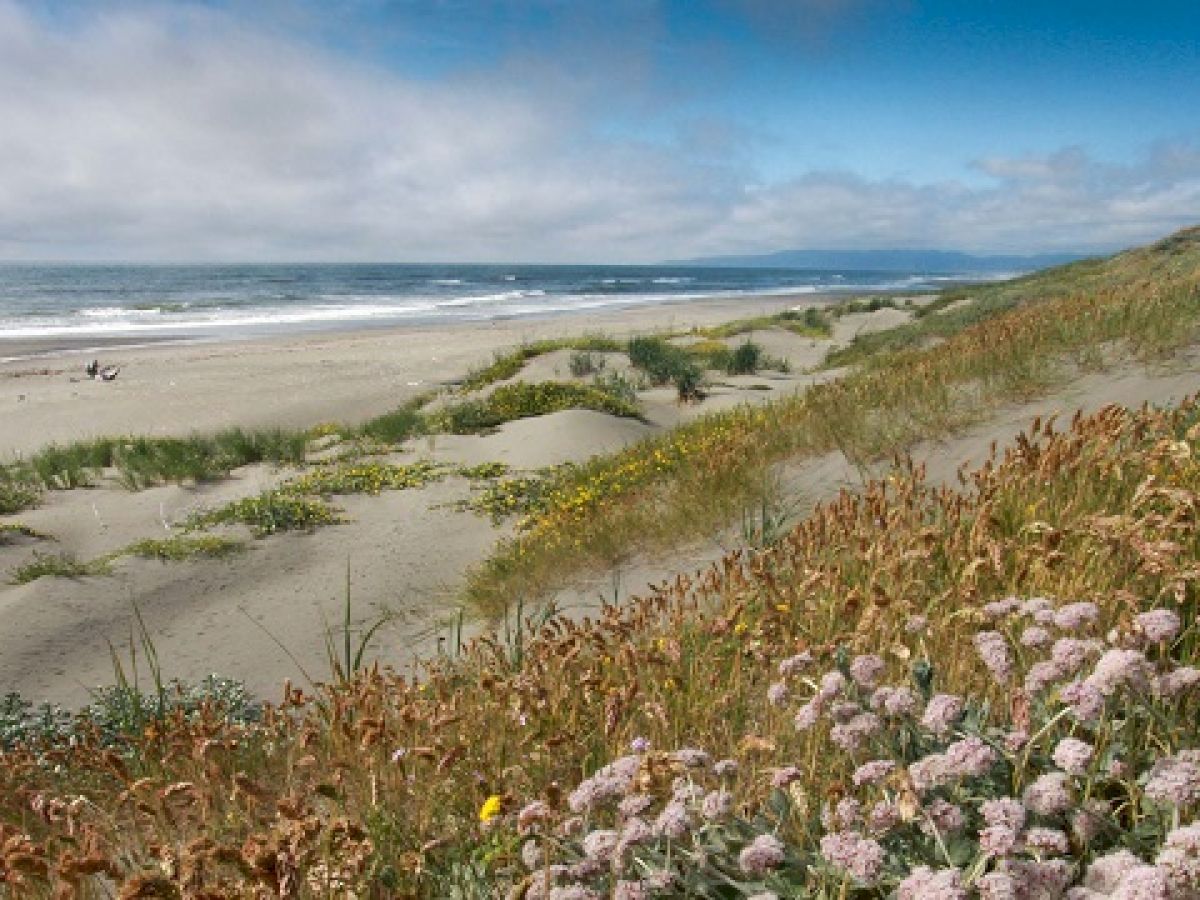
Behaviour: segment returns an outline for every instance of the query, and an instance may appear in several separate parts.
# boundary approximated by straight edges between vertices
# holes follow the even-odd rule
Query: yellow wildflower
[[[479,821],[486,823],[500,813],[502,803],[500,795],[491,795],[486,799],[481,808],[479,814]]]

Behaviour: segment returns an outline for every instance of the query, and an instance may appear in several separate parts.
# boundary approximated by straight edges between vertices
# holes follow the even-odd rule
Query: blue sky
[[[348,2],[0,2],[0,210],[0,258],[630,261],[791,248],[935,247],[987,253],[1114,249],[1157,237],[1200,217],[1200,4],[879,0],[526,0],[352,0]]]

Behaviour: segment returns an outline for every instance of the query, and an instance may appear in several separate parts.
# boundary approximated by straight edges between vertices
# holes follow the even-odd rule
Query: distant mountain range
[[[1065,263],[1084,258],[1084,254],[1062,253],[1021,256],[1015,255],[979,256],[950,251],[887,249],[855,251],[814,250],[788,250],[763,254],[718,256],[672,261],[669,265],[705,267],[815,269],[830,269],[868,271],[892,271],[946,273],[988,273],[1029,271]]]

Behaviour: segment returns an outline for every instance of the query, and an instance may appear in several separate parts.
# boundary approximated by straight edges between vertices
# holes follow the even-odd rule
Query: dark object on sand
[[[116,379],[120,371],[120,367],[116,366],[106,366],[99,370],[99,378],[103,381],[112,381]]]
[[[99,372],[99,365],[98,360],[94,360],[85,367],[85,371],[88,377],[94,379],[96,378]]]

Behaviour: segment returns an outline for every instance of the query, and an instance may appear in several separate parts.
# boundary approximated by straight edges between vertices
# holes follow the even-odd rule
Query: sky
[[[459,0],[215,0],[206,2],[0,0],[0,260],[227,261],[638,262],[795,249],[933,248],[978,253],[1105,252],[1151,240],[1200,220],[1200,6],[1180,0],[1141,3],[1063,0]]]

